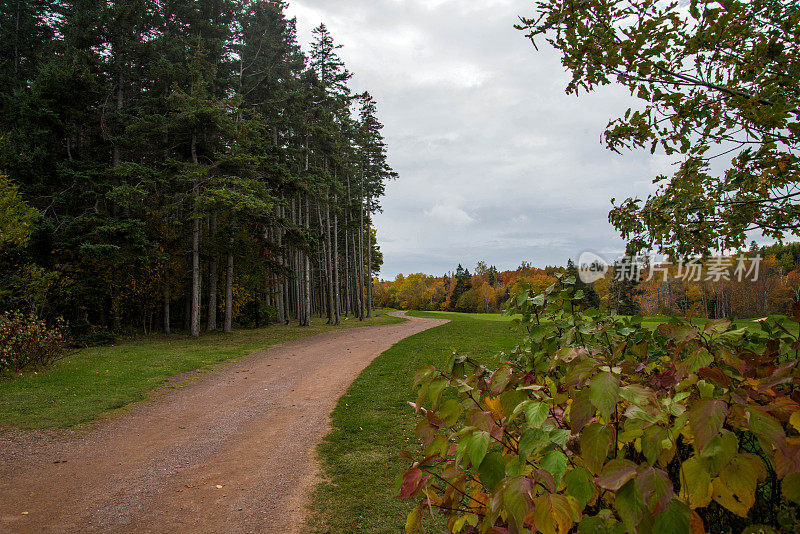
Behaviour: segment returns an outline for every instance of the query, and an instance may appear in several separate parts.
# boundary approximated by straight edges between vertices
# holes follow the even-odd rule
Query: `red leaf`
[[[698,370],[698,374],[702,377],[712,381],[713,382],[724,387],[729,387],[731,382],[729,377],[719,368],[711,368],[705,367]]]
[[[677,378],[675,368],[671,368],[663,372],[654,374],[651,379],[651,384],[658,389],[666,389],[673,388],[679,381],[678,376]]]
[[[416,467],[415,467],[408,470],[403,476],[403,482],[397,498],[402,499],[407,499],[416,494],[419,490],[427,481],[430,477],[430,475],[424,475],[423,471]]]

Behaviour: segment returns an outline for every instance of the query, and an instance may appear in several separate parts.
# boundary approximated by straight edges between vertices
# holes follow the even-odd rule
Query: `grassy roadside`
[[[453,349],[479,357],[491,363],[499,351],[509,351],[518,343],[518,336],[509,329],[509,323],[466,314],[447,314],[450,323],[403,340],[377,358],[356,380],[338,403],[332,415],[332,430],[318,449],[325,480],[315,489],[309,509],[309,531],[320,533],[381,533],[402,531],[410,505],[395,499],[394,481],[407,465],[398,455],[404,450],[416,450],[417,444],[408,436],[413,436],[416,419],[406,402],[414,397],[411,389],[414,371],[424,364],[445,365]],[[442,318],[443,314],[428,312],[409,312],[412,316]]]
[[[205,335],[198,340],[191,340],[183,336],[158,336],[107,346],[84,349],[57,363],[51,368],[43,372],[14,376],[0,377],[0,425],[27,429],[69,427],[93,421],[101,415],[145,398],[147,393],[163,385],[169,377],[193,370],[210,371],[220,364],[236,360],[262,349],[299,338],[346,328],[396,323],[403,319],[387,316],[385,311],[377,311],[374,318],[361,322],[351,319],[336,327],[326,325],[323,320],[315,318],[310,327],[303,328],[293,325],[238,331],[230,335],[218,334]]]

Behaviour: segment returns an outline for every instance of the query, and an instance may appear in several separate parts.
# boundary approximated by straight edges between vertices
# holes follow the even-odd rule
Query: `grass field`
[[[286,326],[274,326],[258,329],[237,331],[231,335],[211,334],[194,341],[181,335],[157,336],[106,346],[84,349],[58,362],[47,371],[16,376],[0,377],[0,425],[31,429],[38,428],[70,427],[93,421],[102,414],[144,399],[149,392],[165,384],[168,378],[192,370],[211,371],[219,364],[236,360],[262,349],[291,340],[338,329],[401,322],[398,318],[387,316],[385,311],[378,311],[374,318],[360,322],[351,318],[339,327],[329,326],[316,317],[310,327]]]
[[[426,316],[439,318],[450,319],[462,317],[466,315],[471,318],[480,320],[502,322],[510,322],[513,318],[518,316],[510,316],[496,313],[465,314],[454,312],[435,311],[437,312],[413,312],[413,314],[422,313]],[[643,321],[643,325],[649,328],[655,328],[659,325],[668,321],[669,317],[645,317]],[[761,324],[752,319],[743,319],[735,321],[737,326],[755,330],[761,330]],[[693,319],[691,323],[701,326],[708,322],[710,319]]]
[[[394,480],[409,465],[398,456],[404,450],[417,451],[418,445],[413,438],[417,419],[406,402],[415,398],[411,388],[415,370],[426,363],[444,367],[453,349],[495,363],[495,355],[501,351],[510,351],[518,342],[518,337],[505,321],[479,315],[455,314],[436,312],[409,312],[412,316],[448,318],[450,323],[405,339],[380,356],[363,372],[337,404],[332,417],[332,430],[319,449],[325,481],[316,488],[310,507],[309,530],[321,533],[377,533],[402,532],[410,503],[395,500]]]

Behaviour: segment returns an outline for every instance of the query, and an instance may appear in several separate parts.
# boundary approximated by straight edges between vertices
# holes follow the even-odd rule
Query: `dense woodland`
[[[726,277],[707,279],[707,273],[698,280],[680,277],[676,266],[655,265],[651,277],[649,270],[643,270],[638,284],[618,279],[613,268],[601,279],[588,286],[577,279],[577,289],[584,292],[582,303],[587,307],[603,307],[625,315],[669,316],[674,315],[707,318],[758,318],[773,314],[790,314],[795,303],[800,302],[800,243],[759,247],[753,245],[750,251],[742,252],[746,257],[761,256],[758,279],[754,281],[746,277],[741,280],[734,274],[736,264],[731,265]],[[516,270],[499,272],[495,267],[480,261],[473,273],[459,265],[455,271],[439,277],[418,273],[397,276],[393,281],[374,281],[375,306],[420,310],[439,310],[472,313],[494,313],[502,311],[509,299],[515,299],[528,289],[537,295],[557,281],[557,275],[564,273],[578,277],[577,267],[570,259],[566,266],[550,266],[540,269],[524,261]],[[708,258],[704,272],[714,259]]]
[[[119,332],[185,329],[193,336],[239,324],[298,321],[305,326],[315,312],[337,325],[342,315],[371,316],[371,278],[382,262],[371,222],[387,181],[396,176],[388,166],[374,99],[367,93],[354,95],[347,85],[352,76],[336,52],[338,47],[324,25],[317,28],[308,55],[297,43],[295,20],[286,17],[286,3],[280,0],[135,0],[123,2],[32,0],[0,2],[0,188],[3,192],[0,268],[0,310],[31,311],[49,320],[65,317],[75,337],[89,339]]]

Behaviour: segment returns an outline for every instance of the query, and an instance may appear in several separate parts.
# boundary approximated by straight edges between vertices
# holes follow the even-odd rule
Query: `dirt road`
[[[374,358],[402,339],[447,321],[410,318],[401,324],[343,330],[294,341],[255,354],[188,385],[156,396],[153,400],[137,404],[127,413],[80,432],[0,432],[0,532],[253,532],[276,533],[297,532],[302,522],[305,499],[317,476],[314,449],[327,432],[330,412],[347,387]]]

